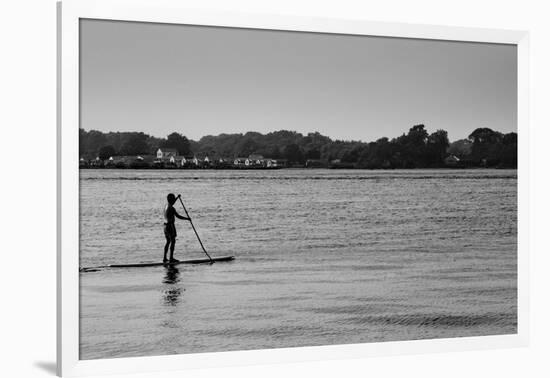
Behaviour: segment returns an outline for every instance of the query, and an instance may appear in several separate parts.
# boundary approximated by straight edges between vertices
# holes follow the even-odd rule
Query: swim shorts
[[[164,232],[165,236],[167,239],[171,239],[176,238],[177,234],[176,230],[175,225],[174,223],[164,223]]]

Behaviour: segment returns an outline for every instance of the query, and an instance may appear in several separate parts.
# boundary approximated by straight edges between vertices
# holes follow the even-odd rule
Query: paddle
[[[187,217],[188,218],[198,240],[203,250],[206,255],[210,260],[210,263],[213,264],[214,262],[210,256],[207,252],[195,228],[193,223],[185,206],[181,198],[181,194],[178,194],[177,198],[180,200],[181,205],[182,205]]]

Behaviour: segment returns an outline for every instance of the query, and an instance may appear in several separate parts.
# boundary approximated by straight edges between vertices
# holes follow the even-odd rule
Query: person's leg
[[[170,229],[169,229],[167,224],[165,224],[164,227],[164,233],[166,241],[164,248],[163,262],[166,262],[167,260],[167,255],[171,240]]]
[[[170,260],[174,260],[174,256],[173,258],[175,246],[176,240],[174,236],[170,241]]]
[[[164,252],[163,261],[167,261],[167,255],[169,247],[171,242],[170,238],[166,237],[166,242],[164,248]]]

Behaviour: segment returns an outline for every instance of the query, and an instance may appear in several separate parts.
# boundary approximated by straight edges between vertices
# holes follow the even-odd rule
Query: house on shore
[[[181,166],[181,161],[179,157],[176,155],[170,155],[165,163],[167,163],[167,167],[172,168],[177,168],[180,164]]]
[[[232,163],[230,159],[226,159],[222,157],[217,157],[213,159],[212,158],[211,165],[212,167],[217,168],[223,168],[223,169],[232,167]]]
[[[157,167],[161,167],[174,168],[181,166],[181,161],[182,157],[178,155],[178,150],[171,148],[162,148],[162,147],[157,150],[156,154],[156,158],[154,160],[153,165]]]
[[[177,162],[178,162],[180,167],[187,168],[185,167],[190,167],[193,163],[194,156],[178,156],[177,158]]]
[[[456,156],[452,154],[451,154],[444,159],[444,164],[449,167],[455,167],[459,166],[460,163],[461,165],[461,160]]]
[[[266,167],[271,168],[283,168],[288,166],[288,162],[287,159],[268,159],[266,163]]]
[[[267,162],[263,155],[257,154],[252,154],[248,156],[249,165],[259,167],[265,167]]]
[[[233,162],[233,166],[239,168],[258,168],[275,167],[282,164],[282,160],[276,160],[265,157],[259,154],[252,154],[247,157],[241,157],[235,158]]]
[[[235,158],[233,162],[233,165],[237,167],[244,167],[248,166],[247,161],[249,159],[242,157],[237,157],[239,158]]]
[[[196,161],[194,164],[196,164],[197,167],[204,168],[210,168],[213,164],[212,160],[208,155],[204,155],[204,157],[195,157]]]
[[[96,159],[91,160],[89,166],[95,168],[99,168],[104,166],[104,161],[98,157],[94,158]]]
[[[178,156],[178,152],[176,149],[170,148],[159,148],[156,153],[156,154],[157,159],[168,159],[173,156],[175,157]]]

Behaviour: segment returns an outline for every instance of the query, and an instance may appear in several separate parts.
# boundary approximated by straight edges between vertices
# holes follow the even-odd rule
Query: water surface
[[[515,170],[408,170],[398,171],[324,170],[230,171],[198,170],[81,170],[80,263],[82,267],[161,260],[164,242],[162,210],[167,192],[181,193],[207,250],[214,256],[235,255],[237,260],[213,265],[111,269],[80,274],[80,359],[88,359],[403,340],[517,333],[517,176]],[[176,258],[198,258],[204,256],[189,224],[179,221]]]

